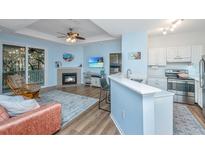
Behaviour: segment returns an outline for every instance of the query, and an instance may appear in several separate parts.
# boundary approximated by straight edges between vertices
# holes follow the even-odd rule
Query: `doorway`
[[[110,65],[109,63],[110,71],[109,73],[111,74],[109,75],[114,74],[121,72],[122,64],[122,57],[121,53],[110,53],[109,57]]]

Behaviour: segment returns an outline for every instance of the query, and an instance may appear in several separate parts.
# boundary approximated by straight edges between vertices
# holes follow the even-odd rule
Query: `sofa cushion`
[[[1,106],[0,107],[0,122],[4,121],[5,120],[9,119],[9,115],[5,109]]]
[[[0,105],[4,107],[8,112],[9,115],[12,116],[16,116],[20,114],[22,114],[26,112],[31,111],[40,107],[40,106],[37,102],[37,101],[33,99],[27,100],[20,100],[10,99],[8,100],[0,100]]]

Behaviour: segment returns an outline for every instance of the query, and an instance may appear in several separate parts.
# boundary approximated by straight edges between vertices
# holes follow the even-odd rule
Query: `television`
[[[89,67],[98,68],[102,68],[104,66],[104,62],[103,57],[90,57],[88,63],[89,63]]]

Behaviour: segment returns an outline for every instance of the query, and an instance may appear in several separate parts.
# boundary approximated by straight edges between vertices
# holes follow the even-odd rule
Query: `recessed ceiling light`
[[[164,31],[162,32],[164,36],[165,35],[167,34],[167,31]]]
[[[161,30],[163,35],[166,35],[169,31],[173,32],[177,26],[181,24],[182,23],[184,19],[173,19],[169,20],[171,23],[171,25],[167,27],[160,28],[160,30]]]
[[[170,30],[172,33],[174,31],[174,27],[171,27]]]
[[[168,19],[168,23],[172,23],[176,21],[178,19]]]
[[[161,31],[162,31],[165,29],[163,28],[158,29]]]
[[[172,24],[172,28],[176,28],[177,25],[176,24]]]
[[[175,23],[178,25],[180,25],[182,23],[182,19],[180,19]]]

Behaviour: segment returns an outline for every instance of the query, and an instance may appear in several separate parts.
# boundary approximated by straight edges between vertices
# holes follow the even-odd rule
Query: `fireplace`
[[[63,73],[62,76],[62,84],[65,85],[77,84],[77,73]]]

